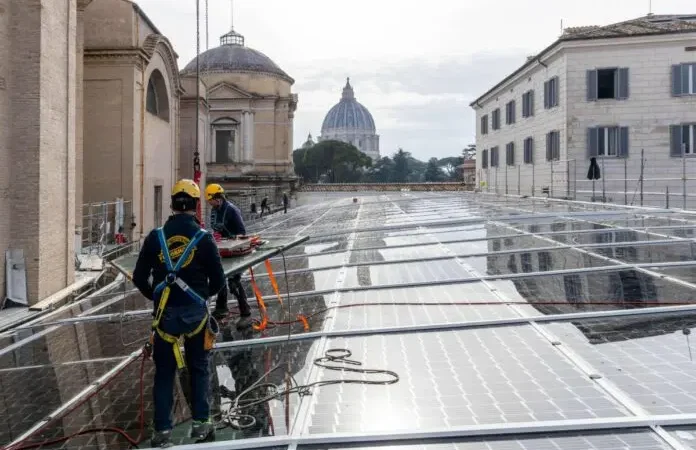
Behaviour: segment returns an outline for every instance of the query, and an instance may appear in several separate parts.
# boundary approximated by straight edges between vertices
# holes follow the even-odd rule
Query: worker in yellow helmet
[[[210,421],[209,390],[209,355],[214,343],[215,324],[210,322],[206,298],[223,290],[225,277],[218,250],[211,234],[202,229],[196,217],[197,206],[200,199],[200,189],[192,180],[182,179],[173,186],[171,197],[171,207],[173,214],[162,227],[151,231],[145,239],[133,273],[133,282],[143,295],[155,303],[155,311],[153,325],[153,357],[156,368],[153,393],[154,399],[154,433],[150,442],[153,447],[171,447],[173,392],[177,370],[187,366],[190,375],[191,409],[193,421],[191,436],[198,442],[209,442],[215,439],[215,427]],[[181,354],[180,346],[183,340],[185,350],[185,359]]]
[[[211,184],[206,187],[206,199],[211,207],[210,223],[213,230],[221,234],[223,238],[231,239],[241,235],[246,235],[246,230],[241,211],[225,197],[225,192],[222,186],[218,184]],[[237,299],[240,315],[235,327],[241,330],[248,328],[252,325],[251,312],[245,291],[241,281],[241,274],[236,274],[228,279],[229,289]],[[227,301],[228,297],[227,290],[223,288],[218,295],[215,309],[213,313],[216,318],[221,319],[228,315]]]

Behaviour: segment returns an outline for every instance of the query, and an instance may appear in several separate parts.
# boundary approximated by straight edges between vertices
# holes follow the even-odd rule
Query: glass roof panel
[[[569,361],[559,355],[557,350],[529,325],[504,328],[330,339],[326,348],[345,348],[352,352],[352,359],[362,362],[365,368],[388,370],[398,373],[399,383],[388,385],[341,385],[340,390],[332,386],[320,387],[315,395],[315,405],[306,425],[308,433],[377,432],[395,432],[408,429],[440,429],[452,426],[549,420],[624,416],[627,412]],[[322,370],[318,379],[353,378],[354,374]],[[372,375],[369,379],[384,380],[386,375]]]
[[[472,277],[454,260],[442,260],[434,262],[422,262],[390,264],[368,266],[350,267],[346,270],[346,278],[344,284],[345,288],[391,285],[399,285],[408,283],[435,282]]]
[[[690,349],[694,342],[690,334],[696,326],[696,312],[667,314],[586,320],[564,323],[544,324],[544,328],[586,361],[651,414],[696,413],[696,378],[694,374],[694,350]]]
[[[501,304],[499,299],[481,282],[472,283],[411,288],[395,288],[387,290],[348,292],[341,294],[339,309],[332,314],[334,318],[333,329],[356,329],[445,323],[516,317],[516,313],[509,307]]]

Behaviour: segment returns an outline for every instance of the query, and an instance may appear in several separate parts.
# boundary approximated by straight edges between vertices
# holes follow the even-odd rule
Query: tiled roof
[[[566,28],[561,36],[549,46],[534,56],[528,56],[525,63],[512,73],[476,99],[469,105],[474,106],[483,98],[510,80],[545,54],[553,49],[562,41],[599,39],[629,37],[636,36],[657,35],[696,32],[696,14],[684,14],[682,15],[649,15],[625,21],[604,26],[592,25]]]
[[[679,18],[670,19],[668,18],[655,20],[652,15],[627,21],[603,26],[587,26],[566,28],[560,40],[623,37],[628,37],[638,35],[665,34],[694,31],[696,33],[696,22],[688,20],[683,20]]]

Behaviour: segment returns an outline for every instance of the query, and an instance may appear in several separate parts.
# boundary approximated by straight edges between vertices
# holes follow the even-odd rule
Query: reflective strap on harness
[[[206,315],[199,325],[191,332],[178,337],[167,333],[156,327],[157,334],[166,342],[172,344],[175,359],[178,369],[182,369],[186,367],[185,360],[181,351],[181,345],[183,345],[184,338],[190,338],[203,331],[208,322],[209,317]]]
[[[178,277],[178,272],[202,238],[206,235],[206,231],[199,229],[192,239],[187,245],[175,265],[172,262],[165,236],[162,228],[157,228],[157,233],[164,260],[168,273],[164,280],[155,287],[154,291],[155,295],[159,295],[158,307],[152,325],[152,327],[162,339],[173,345],[173,352],[179,369],[185,368],[185,364],[180,347],[184,337],[189,338],[196,335],[203,330],[208,320],[207,314],[194,331],[181,336],[175,336],[164,332],[159,328],[159,324],[170,294],[172,285],[176,285],[191,298],[199,304],[207,309],[207,304],[206,300],[188,286],[182,279]]]

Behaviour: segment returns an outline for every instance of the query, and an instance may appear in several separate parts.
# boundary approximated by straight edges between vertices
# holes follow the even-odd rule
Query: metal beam
[[[588,248],[639,247],[657,245],[674,245],[689,244],[692,240],[685,240],[668,239],[666,240],[620,242],[581,244],[570,245],[558,243],[554,246],[522,248],[498,251],[447,255],[429,257],[413,258],[405,258],[389,260],[349,263],[345,267],[377,266],[410,263],[442,261],[443,260],[489,257],[522,253],[532,253],[567,249]],[[289,274],[312,272],[323,270],[330,270],[344,267],[343,263],[309,268],[305,268],[288,270],[282,272]],[[268,277],[267,273],[254,274],[256,278]],[[247,275],[243,275],[245,279],[250,277]],[[440,243],[434,243],[431,245],[440,245]]]
[[[381,327],[308,332],[299,334],[277,336],[241,341],[220,342],[215,345],[216,349],[265,345],[288,341],[297,341],[310,340],[325,337],[329,338],[408,333],[438,331],[447,331],[493,327],[500,327],[522,325],[530,322],[541,323],[559,322],[626,317],[634,317],[646,315],[652,317],[659,315],[682,315],[688,313],[696,312],[696,304],[675,306],[652,307],[624,310],[620,309],[614,310],[556,314],[522,317],[513,317],[509,318],[421,324],[386,327]],[[501,301],[500,306],[507,306],[505,302]],[[439,306],[436,302],[432,306]],[[528,306],[535,306],[532,302]]]
[[[523,440],[526,435],[575,432],[591,434],[600,431],[624,431],[628,429],[650,431],[650,427],[659,426],[683,426],[696,424],[696,414],[690,414],[653,415],[641,417],[619,417],[530,422],[501,423],[434,428],[430,430],[412,429],[404,429],[380,432],[332,433],[308,434],[297,436],[274,436],[259,438],[242,439],[210,443],[182,445],[176,448],[180,450],[233,450],[254,449],[284,446],[304,446],[319,445],[337,447],[360,443],[373,445],[379,443],[388,442],[428,444],[422,441],[434,441],[444,439],[457,439],[489,437],[495,438],[513,436]]]

